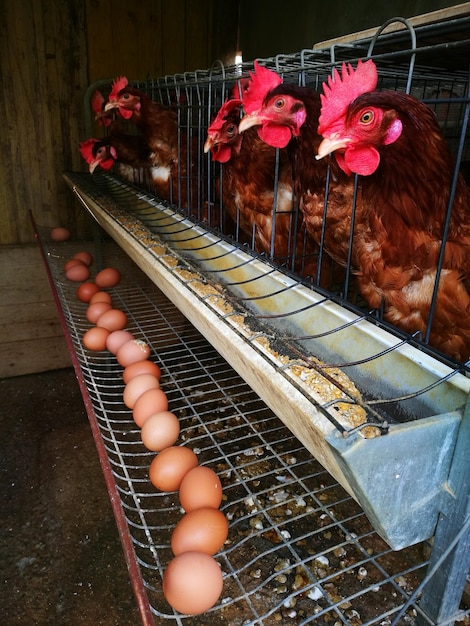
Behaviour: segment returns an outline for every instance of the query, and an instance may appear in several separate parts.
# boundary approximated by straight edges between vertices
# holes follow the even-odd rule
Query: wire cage
[[[381,310],[370,310],[355,285],[350,268],[329,267],[324,280],[322,246],[307,250],[305,240],[297,244],[301,216],[295,199],[281,217],[274,205],[272,245],[259,250],[256,225],[247,230],[238,212],[228,218],[224,205],[225,167],[203,151],[209,125],[223,102],[251,75],[252,62],[226,67],[216,61],[210,69],[132,83],[155,100],[171,107],[177,112],[180,162],[176,196],[164,200],[155,194],[149,171],[116,165],[112,173],[66,173],[66,180],[86,209],[216,349],[293,434],[330,474],[346,492],[350,507],[358,503],[379,536],[394,550],[409,548],[434,536],[436,544],[429,567],[431,572],[446,563],[446,576],[429,587],[422,623],[449,623],[455,616],[469,564],[468,547],[461,540],[468,523],[468,482],[465,478],[465,449],[468,427],[469,366],[430,347],[426,333],[405,334],[383,319]],[[395,19],[404,28],[388,33],[387,24],[372,38],[260,60],[260,64],[280,74],[284,81],[320,90],[335,66],[372,57],[379,69],[379,88],[408,92],[433,109],[454,156],[456,168],[466,175],[470,146],[467,122],[470,109],[468,56],[470,41],[466,38],[470,17],[413,29],[406,20]],[[253,604],[256,593],[243,596],[252,607],[236,623],[275,624],[275,608],[264,611]],[[275,221],[287,218],[297,241],[279,256],[275,243]],[[130,513],[128,522],[136,549],[155,551],[153,534],[149,539]],[[108,453],[118,468],[132,466],[142,483],[142,459],[134,468],[134,457],[115,459],[113,451]],[[100,81],[89,87],[85,101],[85,114],[90,115],[90,98],[97,87],[107,96],[112,81]],[[331,619],[321,609],[317,617],[297,614],[292,624]],[[143,568],[162,569],[159,560],[167,547],[160,546],[155,565],[142,557]],[[221,452],[217,443],[216,461],[220,453],[222,471],[228,471],[229,452]],[[239,568],[229,559],[224,566],[235,569],[234,585],[240,585]],[[362,623],[375,624],[388,617],[387,610]],[[274,160],[274,192],[278,185],[279,152]],[[337,610],[339,623],[355,623],[353,618]],[[105,438],[114,436],[114,427],[102,426]],[[105,418],[111,407],[102,406],[98,394],[96,401]],[[137,516],[146,516],[147,505],[137,506]],[[315,259],[316,274],[307,270],[311,257]],[[235,460],[229,471],[239,472],[240,458]],[[162,530],[157,514],[152,529]],[[190,348],[193,339],[186,335],[182,340]],[[96,376],[93,372],[88,386],[94,389]],[[254,560],[250,575],[259,569]],[[93,122],[88,118],[90,136]]]
[[[327,257],[321,241],[316,251],[300,244],[298,199],[292,197],[290,210],[278,209],[274,195],[273,226],[270,242],[260,248],[256,223],[247,224],[240,220],[240,211],[228,217],[224,201],[224,165],[213,161],[203,148],[209,126],[223,102],[234,94],[241,93],[243,83],[253,69],[253,62],[226,67],[217,60],[209,70],[184,73],[132,84],[146,93],[154,100],[175,109],[178,116],[179,152],[184,173],[178,175],[177,195],[184,198],[184,203],[170,193],[169,204],[177,207],[181,214],[204,224],[208,228],[279,268],[282,272],[291,273],[305,284],[325,289],[329,297],[359,314],[373,317],[375,323],[383,326],[424,350],[428,350],[429,330],[432,326],[434,301],[430,303],[427,329],[407,336],[383,320],[383,310],[369,308],[355,285],[350,256],[344,271],[323,267]],[[469,70],[466,58],[469,43],[465,36],[468,17],[414,29],[405,19],[395,18],[383,26],[372,39],[320,49],[309,50],[259,60],[260,64],[278,73],[285,82],[306,86],[319,92],[335,66],[339,68],[344,62],[355,64],[358,59],[373,58],[379,70],[379,89],[406,92],[423,101],[434,111],[455,160],[455,165],[465,176],[470,166],[470,148],[468,124],[469,98]],[[153,193],[149,172],[117,165],[115,171],[129,181]],[[281,255],[275,250],[276,221],[284,220],[289,213],[289,234],[296,243],[283,248]],[[89,88],[85,107],[88,116],[90,111],[89,98],[97,86],[109,91],[110,83],[101,82]],[[405,29],[388,33],[386,27],[397,23]],[[316,261],[314,274],[308,261],[313,256]],[[455,187],[442,191],[451,197],[455,188]],[[351,206],[352,224],[356,208]],[[278,184],[273,171],[274,189]],[[324,222],[328,217],[328,206],[326,206]],[[274,170],[280,165],[277,160],[273,165]],[[256,159],[250,165],[256,168]]]

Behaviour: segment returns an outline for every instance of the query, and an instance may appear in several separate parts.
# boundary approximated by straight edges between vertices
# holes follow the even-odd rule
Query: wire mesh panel
[[[215,347],[347,490],[355,495],[384,539],[396,549],[429,538],[433,532],[460,422],[467,401],[468,381],[457,369],[451,369],[410,349],[407,343],[382,333],[362,317],[349,317],[329,299],[319,295],[312,299],[313,292],[251,256],[244,253],[174,212],[160,207],[146,195],[108,177],[67,175],[78,196],[96,218],[144,270],[194,322]],[[382,462],[378,471],[374,469],[380,456]],[[311,329],[312,314],[315,322],[315,333]],[[374,481],[366,479],[373,472]]]
[[[271,209],[269,216],[261,214],[259,206],[252,211],[246,198],[240,200],[233,189],[233,179],[240,175],[240,169],[233,172],[235,157],[221,163],[204,146],[209,128],[221,106],[227,99],[241,97],[253,70],[252,62],[226,67],[215,61],[213,68],[131,84],[175,112],[178,130],[176,156],[177,166],[171,172],[172,182],[169,194],[163,198],[164,202],[175,205],[182,214],[205,224],[222,235],[262,256],[303,281],[325,289],[345,306],[366,314],[372,310],[376,320],[383,321],[386,305],[370,301],[358,285],[357,276],[360,272],[353,264],[354,238],[352,227],[350,253],[343,259],[329,258],[328,233],[324,233],[313,242],[307,236],[298,197],[287,197],[281,174],[283,167],[282,150],[272,157]],[[466,18],[412,29],[405,20],[396,19],[405,29],[390,33],[380,30],[377,37],[317,50],[308,50],[259,60],[262,66],[277,73],[285,83],[304,86],[319,92],[333,70],[345,62],[356,64],[359,58],[372,57],[377,65],[379,74],[378,89],[405,92],[424,102],[434,111],[457,168],[466,176],[470,158],[467,122],[469,113],[468,54],[469,44],[466,35],[468,22]],[[429,345],[437,290],[430,303],[426,321],[406,329],[405,333],[425,348]],[[116,169],[124,177],[158,196],[150,170],[135,169],[117,164]],[[244,154],[245,168],[256,172],[259,147],[251,154]],[[334,201],[325,191],[325,212],[322,221],[327,225]],[[344,212],[344,218],[355,222],[357,197]],[[420,152],[427,149],[420,138],[412,139],[411,149]],[[447,182],[441,195],[453,197],[456,183]],[[257,186],[256,192],[259,205],[268,190]],[[444,358],[453,356],[444,350]],[[466,361],[465,355],[456,360]],[[270,226],[265,226],[267,216]],[[431,342],[435,354],[435,342]]]
[[[178,416],[181,426],[179,443],[187,445],[197,454],[199,463],[214,469],[222,481],[224,498],[220,508],[229,521],[229,536],[216,558],[223,572],[224,587],[218,603],[204,615],[191,617],[174,613],[162,595],[162,575],[172,557],[170,542],[173,531],[182,514],[177,493],[162,493],[151,485],[147,472],[154,454],[145,449],[130,410],[123,403],[122,369],[111,352],[89,352],[82,344],[82,335],[91,326],[85,316],[87,306],[76,298],[76,285],[64,277],[63,264],[85,245],[93,253],[90,241],[55,245],[44,238],[46,256],[67,328],[92,405],[90,418],[98,427],[125,518],[127,528],[144,585],[139,603],[148,602],[157,624],[162,620],[182,624],[205,624],[215,621],[222,624],[406,624],[420,612],[413,593],[424,577],[429,551],[428,544],[422,543],[401,551],[392,551],[374,531],[360,507],[324,469],[183,316],[113,243],[107,241],[103,248],[103,265],[118,267],[123,275],[119,285],[110,290],[114,306],[127,312],[129,330],[152,345],[151,359],[162,367],[161,385],[168,397],[170,410]]]

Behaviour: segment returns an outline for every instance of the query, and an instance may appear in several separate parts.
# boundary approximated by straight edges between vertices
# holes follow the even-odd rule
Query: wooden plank
[[[0,329],[7,328],[9,329],[6,339],[10,340],[12,336],[12,325],[15,325],[15,337],[16,335],[16,325],[25,324],[32,322],[33,326],[44,324],[48,326],[60,324],[57,308],[51,296],[48,300],[32,299],[27,302],[21,302],[12,300],[0,306]],[[43,292],[41,296],[49,295]],[[36,336],[40,333],[35,332]],[[0,330],[0,333],[4,331]]]
[[[209,50],[210,46],[208,38],[208,19],[210,14],[209,9],[209,3],[197,0],[186,0],[185,39],[185,66],[187,70],[191,71],[199,69],[206,69],[211,63],[209,56]]]
[[[53,303],[35,303],[34,305],[17,307],[0,307],[0,315],[5,314],[4,323],[0,324],[0,345],[9,344],[12,339],[12,324],[14,324],[14,342],[35,340],[39,338],[44,339],[50,339],[54,340],[58,337],[63,337],[62,327],[58,316],[57,309],[53,307]],[[6,323],[9,319],[10,323]]]
[[[36,54],[34,29],[32,20],[23,21],[22,16],[30,10],[30,3],[24,0],[15,3],[4,3],[4,18],[8,42],[5,57],[2,49],[2,81],[5,99],[5,127],[16,131],[14,137],[6,137],[11,144],[11,148],[7,153],[5,164],[9,192],[1,211],[6,223],[10,223],[8,230],[0,232],[0,243],[6,243],[12,240],[20,241],[23,239],[22,231],[26,224],[25,207],[32,205],[33,195],[32,190],[37,187],[39,180],[37,168],[29,171],[28,155],[36,140],[32,102],[38,99],[35,76],[32,67]],[[12,180],[17,183],[12,186]]]
[[[171,2],[163,2],[162,7],[162,71],[163,75],[169,75],[185,71],[185,0],[174,0]]]
[[[4,378],[70,367],[71,363],[64,336],[61,338],[44,338],[30,339],[26,341],[16,341],[0,345],[0,378]]]
[[[109,62],[113,52],[113,21],[111,17],[113,14],[113,8],[111,4],[111,0],[86,0],[86,24],[88,55],[88,63],[89,81],[92,83],[101,78],[111,78],[114,74],[112,70],[110,75]]]
[[[118,75],[125,75],[132,79],[144,80],[162,75],[162,0],[157,0],[151,3],[138,3],[128,0],[101,0],[97,1],[87,0],[87,33],[89,60],[89,71],[90,83],[105,78],[113,78]]]
[[[136,78],[149,79],[158,77],[163,74],[162,51],[162,34],[163,30],[162,17],[162,4],[166,0],[154,0],[147,9],[145,17],[146,21],[146,28],[142,31],[146,33],[145,37],[141,37],[141,57],[143,64],[139,72],[132,77]]]
[[[217,0],[212,0],[211,5],[210,24],[208,38],[210,45],[208,67],[216,60],[220,60],[225,64],[233,64],[238,47],[238,34],[239,4],[239,0],[227,0],[221,3]]]
[[[16,189],[11,183],[14,159],[14,155],[17,148],[7,132],[0,132],[0,152],[2,156],[0,164],[0,242],[10,243],[16,238],[16,227],[7,208],[11,206],[16,207]],[[14,119],[12,115],[14,109],[11,105],[11,100],[13,96],[12,79],[10,68],[10,47],[8,43],[8,31],[7,20],[5,14],[7,7],[3,7],[3,19],[0,19],[0,76],[1,80],[0,97],[0,108],[3,113],[3,120],[6,127],[13,127]]]
[[[70,366],[70,359],[66,345],[60,320],[37,244],[30,244],[23,246],[0,246],[0,377],[13,376]]]
[[[412,26],[418,26],[437,22],[470,14],[470,2],[466,2],[457,5],[448,7],[408,18]],[[312,47],[315,49],[327,48],[334,44],[345,43],[349,43],[374,36],[377,30],[382,25],[377,25],[376,27],[365,29],[354,33],[350,33],[346,35],[318,42]],[[393,32],[404,28],[403,24],[397,23],[390,25],[385,32]]]
[[[84,7],[79,0],[63,3],[39,3],[31,0],[3,3],[0,78],[0,101],[3,105],[5,137],[2,141],[2,154],[0,179],[3,183],[0,198],[0,244],[32,242],[34,238],[28,210],[33,209],[38,223],[53,225],[61,222],[73,227],[75,222],[75,201],[63,183],[61,175],[64,169],[80,163],[77,148],[78,130],[73,130],[83,124],[81,98],[86,82],[86,43],[84,27]]]

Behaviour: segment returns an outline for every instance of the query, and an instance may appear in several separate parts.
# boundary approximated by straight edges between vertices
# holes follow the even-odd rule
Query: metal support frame
[[[431,558],[421,601],[419,607],[436,624],[453,624],[458,610],[470,565],[470,478],[468,456],[470,448],[470,401],[469,401],[460,427],[447,484],[448,497],[446,510],[442,511],[437,525]],[[428,623],[420,616],[418,624]]]

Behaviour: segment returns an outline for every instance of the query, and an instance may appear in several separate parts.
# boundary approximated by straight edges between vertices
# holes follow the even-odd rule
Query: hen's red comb
[[[246,87],[243,92],[243,105],[246,113],[249,114],[255,112],[260,108],[267,94],[274,88],[283,82],[281,77],[275,72],[261,65],[256,60],[254,63],[254,72],[250,72],[250,79]]]
[[[102,113],[104,107],[103,106],[105,99],[101,92],[99,90],[95,90],[93,94],[91,99],[91,103],[92,109],[95,114],[96,115]]]
[[[94,157],[93,152],[93,146],[98,140],[94,138],[90,138],[81,143],[80,142],[79,150],[81,154],[85,161],[89,164],[93,161]]]
[[[232,98],[225,101],[219,110],[216,116],[208,129],[208,133],[212,133],[221,130],[223,126],[226,121],[228,116],[231,112],[237,108],[241,107],[242,101],[236,98]]]
[[[109,96],[109,101],[115,101],[117,98],[120,91],[128,85],[128,79],[124,76],[120,76],[115,79],[112,84],[112,88],[111,92]]]
[[[320,96],[322,105],[318,129],[319,134],[323,134],[328,127],[344,115],[350,103],[362,94],[370,92],[376,88],[378,80],[378,75],[375,63],[370,59],[365,62],[359,60],[356,70],[349,64],[343,63],[341,76],[335,67],[332,77],[328,77],[327,84],[323,82],[323,89],[324,93]]]
[[[95,114],[95,119],[100,125],[105,126],[109,126],[113,121],[114,117],[114,113],[106,113],[104,109],[105,102],[105,98],[99,90],[95,90],[93,94],[91,99],[91,103],[92,109]]]

